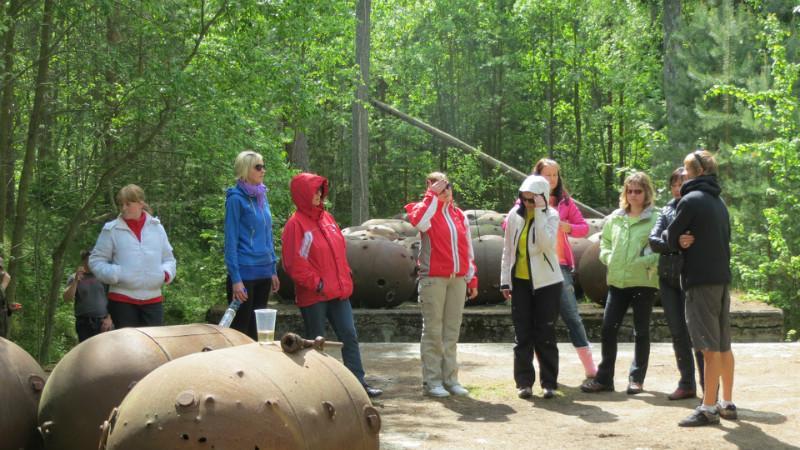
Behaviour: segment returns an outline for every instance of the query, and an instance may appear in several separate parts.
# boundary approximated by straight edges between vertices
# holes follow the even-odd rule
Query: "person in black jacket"
[[[705,366],[703,403],[689,416],[680,422],[679,426],[701,426],[719,423],[720,417],[731,420],[738,418],[736,408],[732,401],[734,370],[734,359],[731,349],[729,310],[730,306],[729,285],[731,281],[730,260],[730,220],[726,205],[720,197],[721,189],[717,178],[718,168],[716,160],[711,153],[705,150],[698,150],[687,155],[683,161],[689,179],[681,187],[682,198],[677,206],[675,218],[667,228],[666,236],[669,248],[683,252],[684,262],[681,274],[682,285],[686,292],[686,316],[688,329],[695,348],[703,352]],[[722,387],[722,401],[717,404],[720,379]]]
[[[680,252],[671,250],[665,241],[664,232],[675,216],[677,204],[681,197],[680,191],[682,184],[686,178],[686,172],[683,167],[679,167],[670,175],[669,184],[673,198],[662,209],[659,217],[649,236],[649,245],[653,251],[660,254],[658,267],[659,281],[659,292],[664,313],[671,335],[677,366],[681,376],[676,390],[667,396],[671,400],[676,400],[690,398],[696,398],[696,384],[694,374],[695,366],[692,354],[692,344],[686,323],[685,308],[685,295],[680,283],[680,275],[683,262],[683,258]],[[695,352],[702,387],[703,381],[703,361],[702,352]]]

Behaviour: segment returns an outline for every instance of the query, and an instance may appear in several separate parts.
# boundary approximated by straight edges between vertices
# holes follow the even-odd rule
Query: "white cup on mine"
[[[258,309],[254,311],[256,320],[258,342],[263,343],[272,343],[274,340],[274,335],[277,311],[274,309]]]

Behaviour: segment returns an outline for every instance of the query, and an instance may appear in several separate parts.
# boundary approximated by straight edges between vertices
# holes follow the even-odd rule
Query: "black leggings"
[[[241,304],[230,327],[250,336],[253,340],[257,340],[257,331],[254,313],[255,309],[261,309],[266,308],[268,299],[271,289],[271,278],[264,278],[255,280],[242,280],[247,293],[248,300]],[[232,279],[228,276],[226,282],[227,299],[229,304],[232,300],[233,296]]]
[[[159,326],[163,325],[163,302],[140,305],[109,300],[107,308],[116,329],[128,327],[138,327]]]

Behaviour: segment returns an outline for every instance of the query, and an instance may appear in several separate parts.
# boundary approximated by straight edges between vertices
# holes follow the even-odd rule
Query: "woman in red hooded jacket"
[[[361,383],[371,398],[382,394],[381,390],[370,386],[366,383],[351,306],[349,299],[353,289],[350,266],[347,261],[345,239],[332,215],[325,211],[323,201],[329,192],[327,178],[309,173],[302,173],[295,176],[290,183],[291,197],[298,210],[287,221],[282,236],[282,265],[295,284],[296,301],[304,321],[306,337],[310,339],[325,335],[326,318],[331,325],[339,341],[343,342],[342,357],[345,365]]]

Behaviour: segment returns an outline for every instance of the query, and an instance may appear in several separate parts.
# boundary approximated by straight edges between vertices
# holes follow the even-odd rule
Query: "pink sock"
[[[597,372],[597,368],[593,360],[592,355],[591,348],[588,346],[583,347],[575,348],[580,360],[584,367],[586,377],[591,378],[595,377]]]

